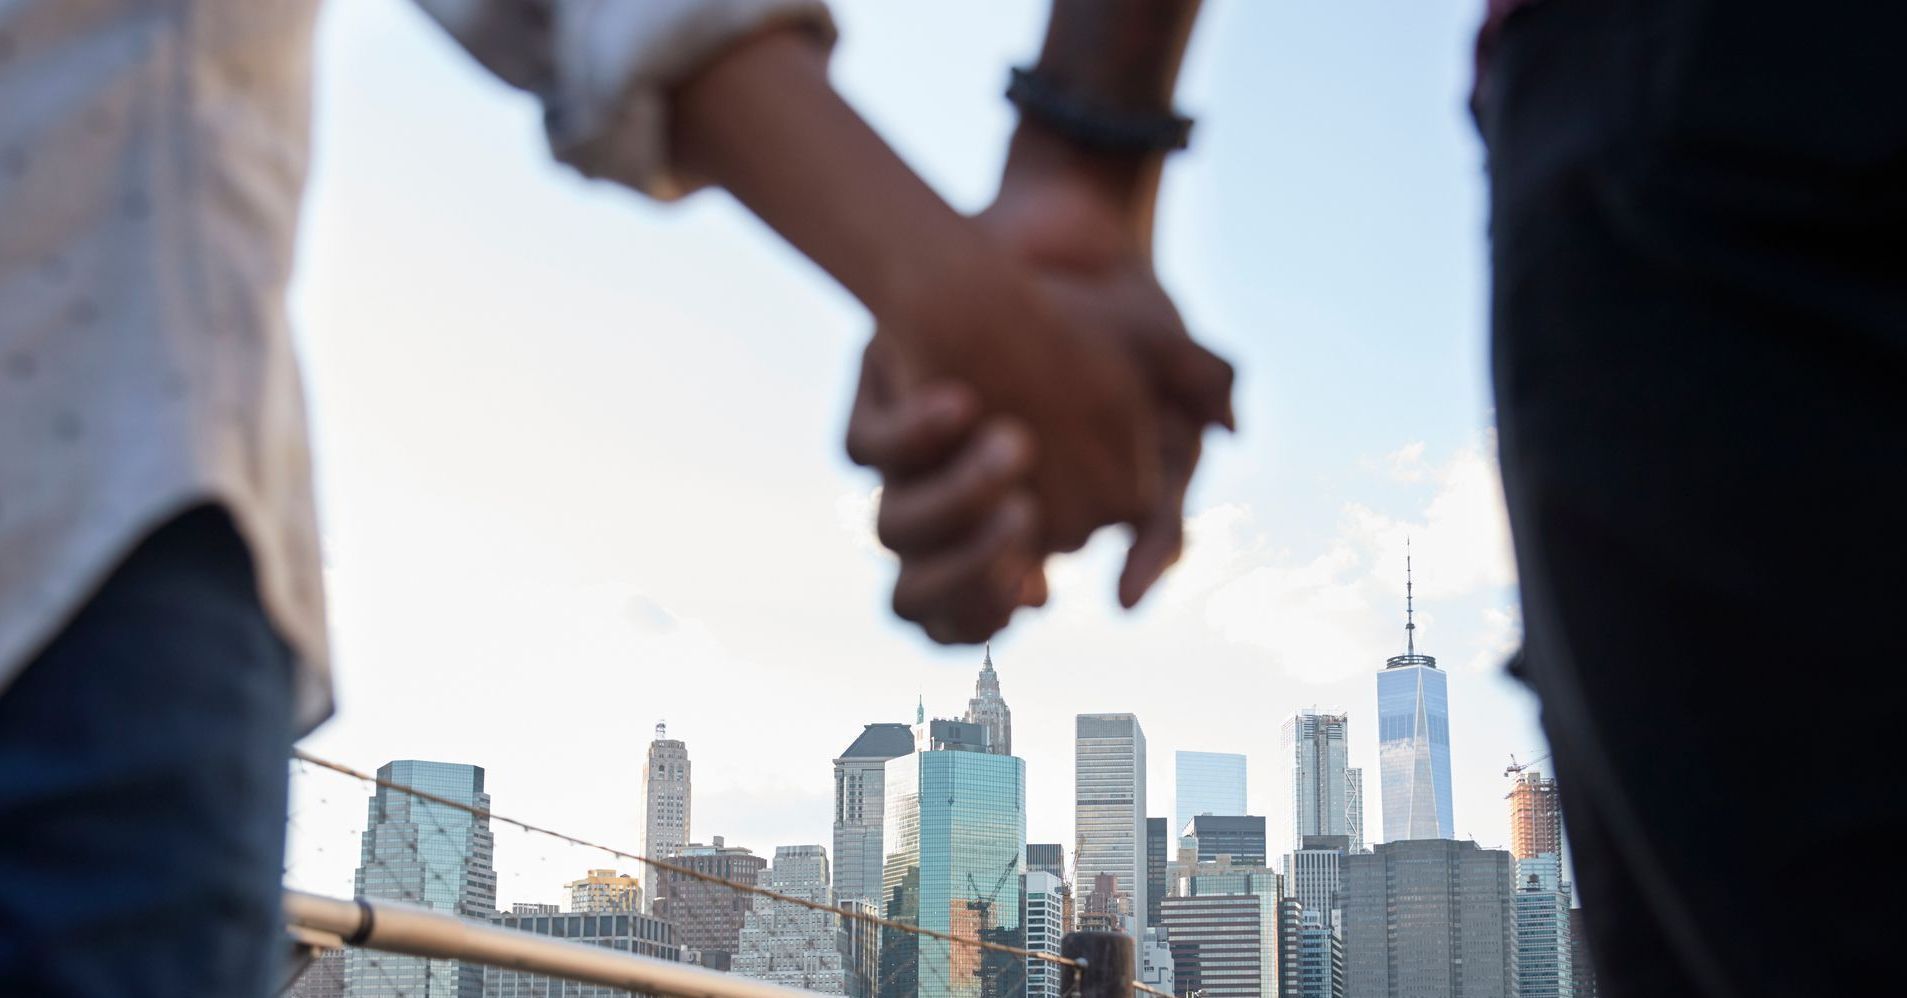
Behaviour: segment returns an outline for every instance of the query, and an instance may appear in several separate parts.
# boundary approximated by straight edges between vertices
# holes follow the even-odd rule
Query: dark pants
[[[1606,995],[1836,995],[1894,988],[1899,901],[1890,862],[1906,813],[1883,735],[1895,722],[1907,627],[1907,245],[1907,4],[1827,0],[1547,0],[1509,20],[1478,113],[1491,155],[1495,374],[1502,463],[1527,617],[1523,674],[1541,697],[1601,984]]]
[[[82,612],[0,697],[0,994],[12,996],[255,998],[272,993],[285,943],[279,911],[291,732],[290,655],[260,609],[247,552],[224,513],[208,508],[187,513],[154,533],[122,564]]]

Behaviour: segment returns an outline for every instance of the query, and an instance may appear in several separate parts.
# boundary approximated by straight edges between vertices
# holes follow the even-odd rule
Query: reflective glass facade
[[[1430,656],[1411,654],[1392,658],[1378,677],[1379,764],[1381,772],[1384,842],[1417,839],[1450,838],[1454,836],[1447,685],[1447,678]]]
[[[1171,829],[1177,835],[1197,814],[1234,815],[1246,814],[1247,758],[1244,754],[1186,751],[1176,751],[1175,756],[1175,817]]]
[[[488,919],[496,914],[496,877],[493,864],[494,840],[487,819],[381,785],[371,799],[354,889],[359,896],[398,900],[469,918]],[[349,993],[357,998],[480,998],[483,988],[483,967],[453,961],[401,956],[353,948],[348,956]],[[491,800],[484,790],[484,769],[470,765],[399,759],[378,769],[378,778],[487,811]]]
[[[1323,713],[1307,708],[1288,718],[1283,726],[1282,741],[1285,756],[1292,768],[1292,794],[1289,831],[1291,844],[1297,845],[1306,836],[1349,836],[1349,803],[1347,799],[1348,715]]]
[[[976,751],[927,750],[886,763],[884,900],[885,916],[935,930],[1019,946],[1023,940],[1021,882],[1025,841],[1024,762],[1016,757]],[[883,932],[879,994],[885,998],[1019,998],[1025,988],[1023,960],[1013,956],[899,932]]]

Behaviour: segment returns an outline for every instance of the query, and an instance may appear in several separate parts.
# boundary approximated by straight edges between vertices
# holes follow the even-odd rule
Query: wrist
[[[1149,252],[1153,215],[1166,154],[1158,151],[1113,151],[1085,146],[1035,120],[1022,119],[1012,137],[1001,181],[1000,202],[1028,205],[1058,199],[1069,201],[1082,197],[1091,201],[1099,213],[1116,221],[1124,237],[1143,253]]]

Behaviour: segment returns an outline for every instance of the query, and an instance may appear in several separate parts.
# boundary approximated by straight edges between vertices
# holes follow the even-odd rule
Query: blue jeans
[[[119,566],[93,599],[0,697],[0,994],[92,998],[137,996],[255,998],[273,993],[286,946],[280,912],[291,724],[291,656],[258,602],[248,552],[223,511],[201,506],[158,528]]]

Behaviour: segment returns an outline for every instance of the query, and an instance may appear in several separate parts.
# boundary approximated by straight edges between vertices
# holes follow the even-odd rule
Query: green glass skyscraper
[[[1026,828],[1023,760],[989,752],[985,726],[938,720],[916,729],[917,752],[886,763],[883,888],[886,917],[960,936],[1021,946],[1021,882]],[[884,931],[878,994],[883,998],[1018,998],[1024,991],[1024,964],[1014,956],[896,931]]]
[[[402,901],[469,918],[487,920],[497,913],[493,834],[486,818],[381,785],[370,801],[354,888],[358,896]],[[349,953],[347,977],[352,998],[482,998],[484,968],[455,961],[401,956],[354,948]],[[484,789],[484,769],[471,765],[398,759],[379,768],[379,779],[487,811],[491,801]]]

